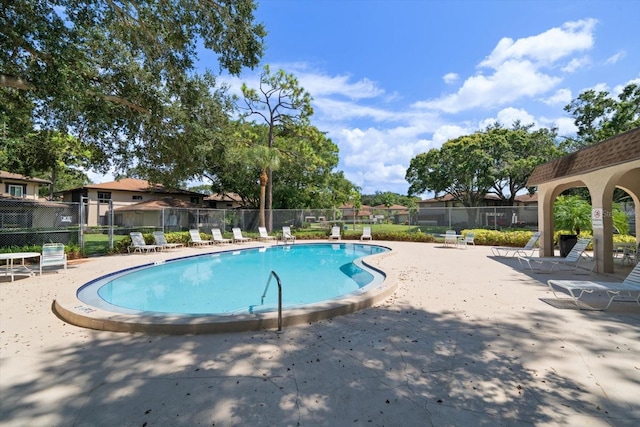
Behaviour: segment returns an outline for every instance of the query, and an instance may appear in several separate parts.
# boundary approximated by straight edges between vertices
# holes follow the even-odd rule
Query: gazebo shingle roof
[[[526,185],[532,187],[559,178],[576,175],[635,160],[640,159],[640,127],[618,135],[592,146],[584,148],[575,152],[536,167],[529,178]]]

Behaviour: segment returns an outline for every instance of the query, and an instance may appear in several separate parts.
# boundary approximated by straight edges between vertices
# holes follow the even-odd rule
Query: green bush
[[[465,229],[460,233],[465,236],[467,232],[475,232],[474,243],[477,245],[514,247],[523,247],[529,241],[534,232],[521,230],[517,231],[502,231],[482,229]]]

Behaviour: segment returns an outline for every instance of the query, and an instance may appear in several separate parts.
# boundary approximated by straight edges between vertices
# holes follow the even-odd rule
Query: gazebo
[[[591,195],[594,248],[594,252],[597,272],[612,273],[614,268],[613,263],[613,237],[612,200],[615,187],[621,188],[631,196],[635,207],[635,235],[640,236],[640,224],[637,220],[640,216],[640,127],[639,127],[539,166],[535,168],[527,183],[529,187],[538,186],[538,212],[539,230],[541,234],[540,245],[543,256],[554,256],[553,230],[553,205],[557,196],[567,189],[578,187],[586,187]]]

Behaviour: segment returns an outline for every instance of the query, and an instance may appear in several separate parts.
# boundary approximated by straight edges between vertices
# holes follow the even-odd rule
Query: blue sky
[[[367,195],[381,190],[406,194],[408,185],[404,177],[411,158],[420,153],[440,146],[449,139],[474,132],[497,120],[509,127],[516,119],[543,127],[557,126],[561,136],[574,132],[572,120],[562,108],[586,89],[606,90],[615,95],[628,83],[640,80],[640,34],[637,27],[640,0],[587,1],[474,1],[400,0],[390,1],[339,0],[331,1],[262,0],[255,15],[267,28],[266,49],[262,64],[294,74],[314,99],[312,124],[328,134],[340,149],[339,169]],[[239,78],[225,79],[237,94],[242,82],[257,88],[260,68],[246,71]],[[202,64],[217,70],[213,57],[201,56]]]

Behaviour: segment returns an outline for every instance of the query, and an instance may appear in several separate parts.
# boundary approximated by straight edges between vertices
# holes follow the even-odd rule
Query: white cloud
[[[496,122],[507,128],[511,128],[514,122],[519,121],[524,125],[531,124],[536,122],[534,116],[533,116],[523,109],[520,109],[509,107],[498,112],[495,118],[489,118],[480,122],[479,128],[484,129],[488,126],[492,125]]]
[[[297,74],[293,73],[298,79],[301,86],[314,97],[320,97],[330,95],[334,95],[343,96],[355,100],[378,97],[384,94],[384,90],[378,87],[376,83],[366,78],[354,82],[350,82],[350,76],[346,75],[328,76],[324,74],[308,73]]]
[[[454,83],[459,80],[459,75],[456,73],[448,73],[443,76],[444,83],[450,84]]]
[[[561,72],[562,71],[566,73],[571,73],[577,70],[585,67],[591,64],[591,60],[588,56],[584,56],[579,58],[572,58],[567,65],[561,68]]]
[[[492,76],[477,75],[467,79],[457,93],[448,95],[435,100],[414,103],[413,107],[439,110],[448,113],[456,113],[474,108],[488,109],[514,101],[522,97],[531,97],[549,91],[563,79],[538,72],[531,62],[526,61],[514,62],[505,62]]]
[[[566,105],[571,102],[572,98],[572,93],[570,89],[563,88],[558,90],[552,95],[550,97],[541,99],[542,102],[548,105],[557,105],[562,106]]]
[[[616,53],[610,57],[606,59],[605,63],[610,65],[615,64],[622,59],[626,57],[626,53],[624,50]]]
[[[479,64],[480,67],[499,68],[507,61],[528,59],[533,62],[544,65],[548,65],[575,52],[591,49],[594,41],[593,33],[596,22],[594,18],[572,22],[566,22],[560,27],[553,28],[537,35],[519,39],[515,41],[510,38],[504,38],[499,41],[496,47],[489,56]]]
[[[547,92],[559,84],[563,78],[541,70],[547,67],[553,68],[559,60],[592,48],[594,42],[593,31],[597,21],[592,19],[568,22],[559,27],[554,28],[537,35],[516,40],[505,38],[501,39],[490,55],[480,62],[479,67],[493,70],[493,74],[485,75],[481,71],[465,80],[457,92],[434,99],[415,103],[412,107],[431,109],[448,113],[455,113],[476,108],[493,108],[513,102],[524,97],[533,97]],[[583,56],[569,59],[563,69],[564,72],[573,71],[590,63],[589,57]]]
[[[574,123],[574,119],[570,117],[560,117],[553,119],[548,119],[544,117],[539,119],[541,126],[550,127],[557,127],[558,131],[558,136],[562,138],[573,135],[577,132],[577,128]]]
[[[474,132],[469,128],[464,128],[460,126],[451,124],[442,126],[434,132],[432,137],[434,148],[438,148],[442,146],[446,141]]]
[[[314,112],[320,119],[324,120],[329,119],[339,121],[344,121],[357,118],[369,118],[378,121],[387,121],[396,120],[403,115],[397,112],[358,104],[350,101],[346,101],[325,97],[320,97],[312,101]]]

